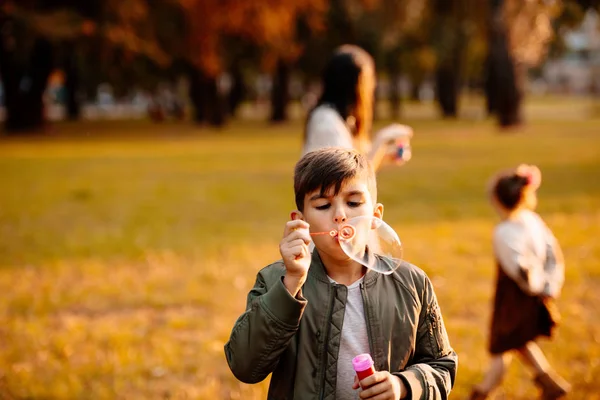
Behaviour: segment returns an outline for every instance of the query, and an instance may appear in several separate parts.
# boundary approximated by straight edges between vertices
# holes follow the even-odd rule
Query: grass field
[[[245,297],[259,268],[278,258],[278,240],[293,204],[291,170],[299,155],[301,123],[269,128],[259,121],[233,124],[221,131],[195,129],[187,125],[153,125],[143,122],[117,122],[64,124],[48,137],[4,138],[0,139],[0,399],[265,399],[267,382],[251,386],[237,382],[226,365],[222,350],[234,321],[245,308]],[[426,271],[434,282],[452,344],[461,358],[453,398],[465,398],[472,384],[480,379],[489,361],[485,349],[494,273],[490,237],[496,218],[486,201],[484,189],[488,177],[498,169],[522,162],[537,163],[544,172],[539,211],[561,241],[567,262],[567,281],[559,304],[564,320],[554,341],[541,343],[553,366],[574,385],[573,399],[600,399],[597,381],[600,373],[600,120],[533,119],[522,131],[501,135],[490,121],[438,121],[421,119],[409,121],[415,127],[414,159],[403,168],[387,168],[379,174],[379,199],[386,207],[384,217],[403,240],[406,258]],[[529,373],[520,362],[515,362],[497,398],[532,399],[536,393]]]

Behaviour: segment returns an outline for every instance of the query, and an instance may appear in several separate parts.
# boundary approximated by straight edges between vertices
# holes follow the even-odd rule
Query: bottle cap
[[[374,363],[370,355],[371,354],[366,353],[364,354],[360,354],[353,358],[352,363],[355,371],[364,371],[368,369],[374,365]]]

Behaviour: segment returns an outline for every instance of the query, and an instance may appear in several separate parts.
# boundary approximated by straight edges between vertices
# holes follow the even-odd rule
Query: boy
[[[318,235],[311,239],[310,232],[324,232],[336,229],[348,219],[358,216],[372,216],[382,219],[383,205],[376,203],[376,182],[374,173],[364,156],[353,149],[327,148],[308,153],[302,157],[295,167],[294,186],[297,210],[292,213],[292,219],[286,225],[280,247],[282,259],[261,270],[247,300],[247,310],[236,322],[225,348],[226,357],[233,374],[245,383],[258,383],[272,373],[268,399],[389,399],[446,399],[454,383],[458,357],[450,346],[432,285],[423,271],[405,262],[389,276],[370,271],[344,254],[337,240],[329,235]],[[358,382],[351,363],[351,358],[362,353],[370,353],[374,360],[376,373]],[[315,246],[312,256],[308,245],[312,240]]]

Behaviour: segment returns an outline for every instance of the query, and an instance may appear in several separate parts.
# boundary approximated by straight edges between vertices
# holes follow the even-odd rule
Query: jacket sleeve
[[[406,398],[411,399],[429,400],[438,399],[447,399],[454,384],[458,362],[458,357],[450,345],[439,306],[430,280],[425,276],[424,288],[422,298],[422,304],[417,332],[414,357],[404,371],[395,374],[403,380],[408,392]]]
[[[267,285],[266,278],[269,266],[258,274],[254,287],[248,294],[246,311],[238,318],[232,330],[229,341],[225,345],[225,355],[229,366],[236,378],[245,383],[256,383],[265,379],[275,368],[281,355],[288,346],[298,328],[302,314],[307,302],[302,296],[300,291],[296,298],[292,297],[283,284],[280,272],[271,285]]]

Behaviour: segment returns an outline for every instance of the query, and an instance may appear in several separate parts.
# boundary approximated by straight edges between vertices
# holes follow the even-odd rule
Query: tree
[[[413,61],[408,56],[407,45],[423,31],[422,18],[425,8],[424,2],[417,0],[331,0],[325,22],[327,33],[317,38],[312,38],[306,45],[307,50],[301,60],[302,68],[313,77],[321,71],[327,58],[322,54],[331,54],[334,48],[345,43],[354,44],[363,48],[373,56],[378,67],[378,72],[387,73],[392,84],[391,98],[393,115],[397,115],[399,108],[399,92],[396,86],[401,72],[418,72],[420,66],[413,68]]]
[[[84,3],[73,0],[20,0],[16,1],[5,1],[0,8],[0,72],[5,90],[6,121],[5,128],[8,132],[31,132],[40,130],[44,124],[43,95],[52,69],[58,66],[65,68],[68,91],[68,107],[71,115],[76,117],[78,101],[76,97],[81,81],[81,51],[87,46],[93,59],[109,69],[114,67],[114,63],[102,62],[110,60],[115,53],[122,54],[124,63],[141,55],[160,65],[167,65],[171,59],[158,45],[155,32],[148,16],[148,8],[145,0],[90,0]]]
[[[225,37],[236,37],[261,48],[262,68],[275,74],[273,96],[273,107],[271,120],[278,121],[286,119],[285,111],[287,103],[287,87],[291,65],[301,53],[302,49],[297,37],[297,21],[303,17],[312,28],[317,29],[322,26],[322,16],[326,10],[326,0],[272,0],[260,2],[249,0],[179,0],[184,10],[188,32],[189,59],[190,65],[197,69],[199,76],[199,82],[204,81],[209,86],[213,103],[221,101],[213,83],[224,70],[226,57],[223,42]]]
[[[506,128],[516,126],[522,123],[522,102],[528,68],[538,64],[544,57],[553,34],[551,26],[551,19],[556,16],[560,6],[557,2],[549,2],[533,0],[524,1],[518,0],[490,0],[489,36],[486,89],[488,101],[488,109],[497,115],[500,126]]]
[[[44,116],[42,97],[49,76],[53,67],[53,50],[50,41],[30,30],[22,13],[18,12],[12,3],[5,3],[0,9],[0,74],[4,90],[5,108],[6,112],[5,129],[8,133],[26,132],[39,129],[43,126]]]
[[[429,45],[425,43],[427,6],[426,2],[414,0],[373,0],[369,2],[364,1],[367,7],[374,8],[370,13],[370,36],[375,44],[375,56],[380,72],[387,73],[390,86],[390,105],[392,118],[399,118],[400,102],[400,89],[398,83],[402,73],[409,75],[417,92],[420,84],[431,71],[432,63],[431,53]],[[362,22],[357,26],[363,26]]]
[[[478,9],[482,3],[476,4],[469,0],[432,0],[430,8],[432,14],[432,38],[435,45],[436,60],[435,81],[435,96],[443,117],[458,117],[458,103],[460,91],[463,84],[466,60],[469,43],[468,32]]]

